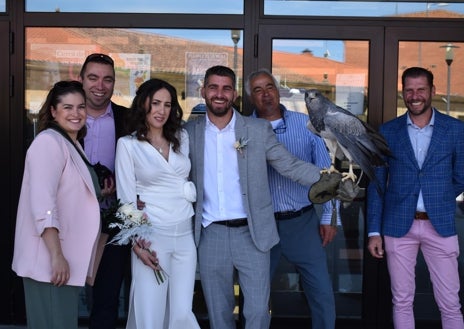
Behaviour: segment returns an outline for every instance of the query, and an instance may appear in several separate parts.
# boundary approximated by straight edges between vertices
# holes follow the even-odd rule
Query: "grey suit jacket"
[[[276,228],[272,201],[268,183],[267,162],[283,175],[304,185],[310,186],[320,179],[320,169],[312,164],[301,161],[288,152],[284,146],[278,142],[269,122],[265,120],[243,116],[235,110],[236,119],[235,130],[236,139],[243,138],[249,141],[242,154],[237,156],[242,194],[243,203],[248,215],[249,230],[256,247],[263,252],[267,251],[280,240]],[[197,189],[197,200],[195,206],[195,217],[194,224],[195,242],[198,247],[200,240],[204,192],[203,188],[204,176],[204,164],[205,126],[206,118],[203,116],[184,124],[189,134],[190,146],[190,158],[192,163],[191,178]]]

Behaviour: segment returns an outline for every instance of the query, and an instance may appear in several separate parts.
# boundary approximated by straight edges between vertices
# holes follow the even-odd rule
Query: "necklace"
[[[169,148],[170,144],[168,140],[166,140],[162,134],[162,133],[156,131],[152,133],[149,132],[146,137],[151,146],[155,148],[166,160],[169,153]],[[166,148],[167,145],[167,150]]]
[[[170,145],[169,144],[167,141],[163,140],[161,145],[157,144],[151,139],[149,141],[152,146],[161,154],[163,155],[164,153],[163,149],[166,145]]]

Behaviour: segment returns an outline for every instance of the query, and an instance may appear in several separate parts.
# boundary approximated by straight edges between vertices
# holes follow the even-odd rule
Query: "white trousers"
[[[126,329],[200,329],[198,323],[192,311],[192,306],[197,260],[196,248],[194,244],[191,219],[183,223],[155,233],[151,239],[151,249],[156,251],[160,264],[168,276],[164,283],[158,284],[152,269],[142,263],[133,252],[131,261],[132,271],[132,277],[130,293],[129,311]]]

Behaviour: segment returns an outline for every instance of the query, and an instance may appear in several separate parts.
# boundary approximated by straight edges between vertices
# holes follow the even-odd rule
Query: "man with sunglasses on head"
[[[313,206],[308,199],[308,186],[304,186],[281,175],[269,165],[268,174],[270,189],[273,201],[276,221],[280,242],[271,249],[271,264],[270,273],[273,278],[282,255],[298,269],[305,295],[311,310],[312,328],[325,329],[335,329],[336,312],[331,280],[328,272],[326,254],[324,247],[333,240],[338,229],[330,225],[333,207],[330,201],[322,205],[322,217],[320,221]],[[254,116],[270,121],[277,138],[293,155],[302,160],[312,163],[321,168],[328,168],[331,161],[323,140],[306,129],[307,114],[289,111],[280,102],[279,84],[271,73],[265,69],[261,69],[250,74],[245,83],[245,89],[254,108]]]
[[[81,69],[79,78],[86,94],[87,134],[83,141],[84,149],[89,161],[94,165],[98,163],[104,166],[114,173],[116,142],[119,137],[125,135],[124,118],[128,109],[111,102],[115,83],[115,72],[113,59],[105,54],[93,53],[87,57]],[[122,246],[106,243],[115,232],[108,231],[103,224],[99,247],[103,248],[100,261],[92,288],[91,307],[89,323],[89,329],[116,329],[118,314],[119,295],[124,276],[128,271],[130,251],[130,246]],[[116,201],[116,188],[113,174],[102,178],[102,195],[106,197],[100,202],[101,210],[109,207],[111,203]]]

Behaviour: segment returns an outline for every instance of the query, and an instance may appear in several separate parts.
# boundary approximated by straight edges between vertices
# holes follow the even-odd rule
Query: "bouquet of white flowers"
[[[116,221],[109,223],[109,228],[119,228],[120,232],[114,236],[112,240],[107,243],[112,244],[125,245],[130,242],[137,243],[136,241],[140,239],[149,240],[153,230],[147,216],[143,211],[136,209],[132,203],[125,203],[127,204],[120,205],[115,214]],[[164,282],[167,275],[159,264],[154,264],[159,268],[154,271],[157,282],[160,284]],[[146,249],[150,252],[152,250]]]

